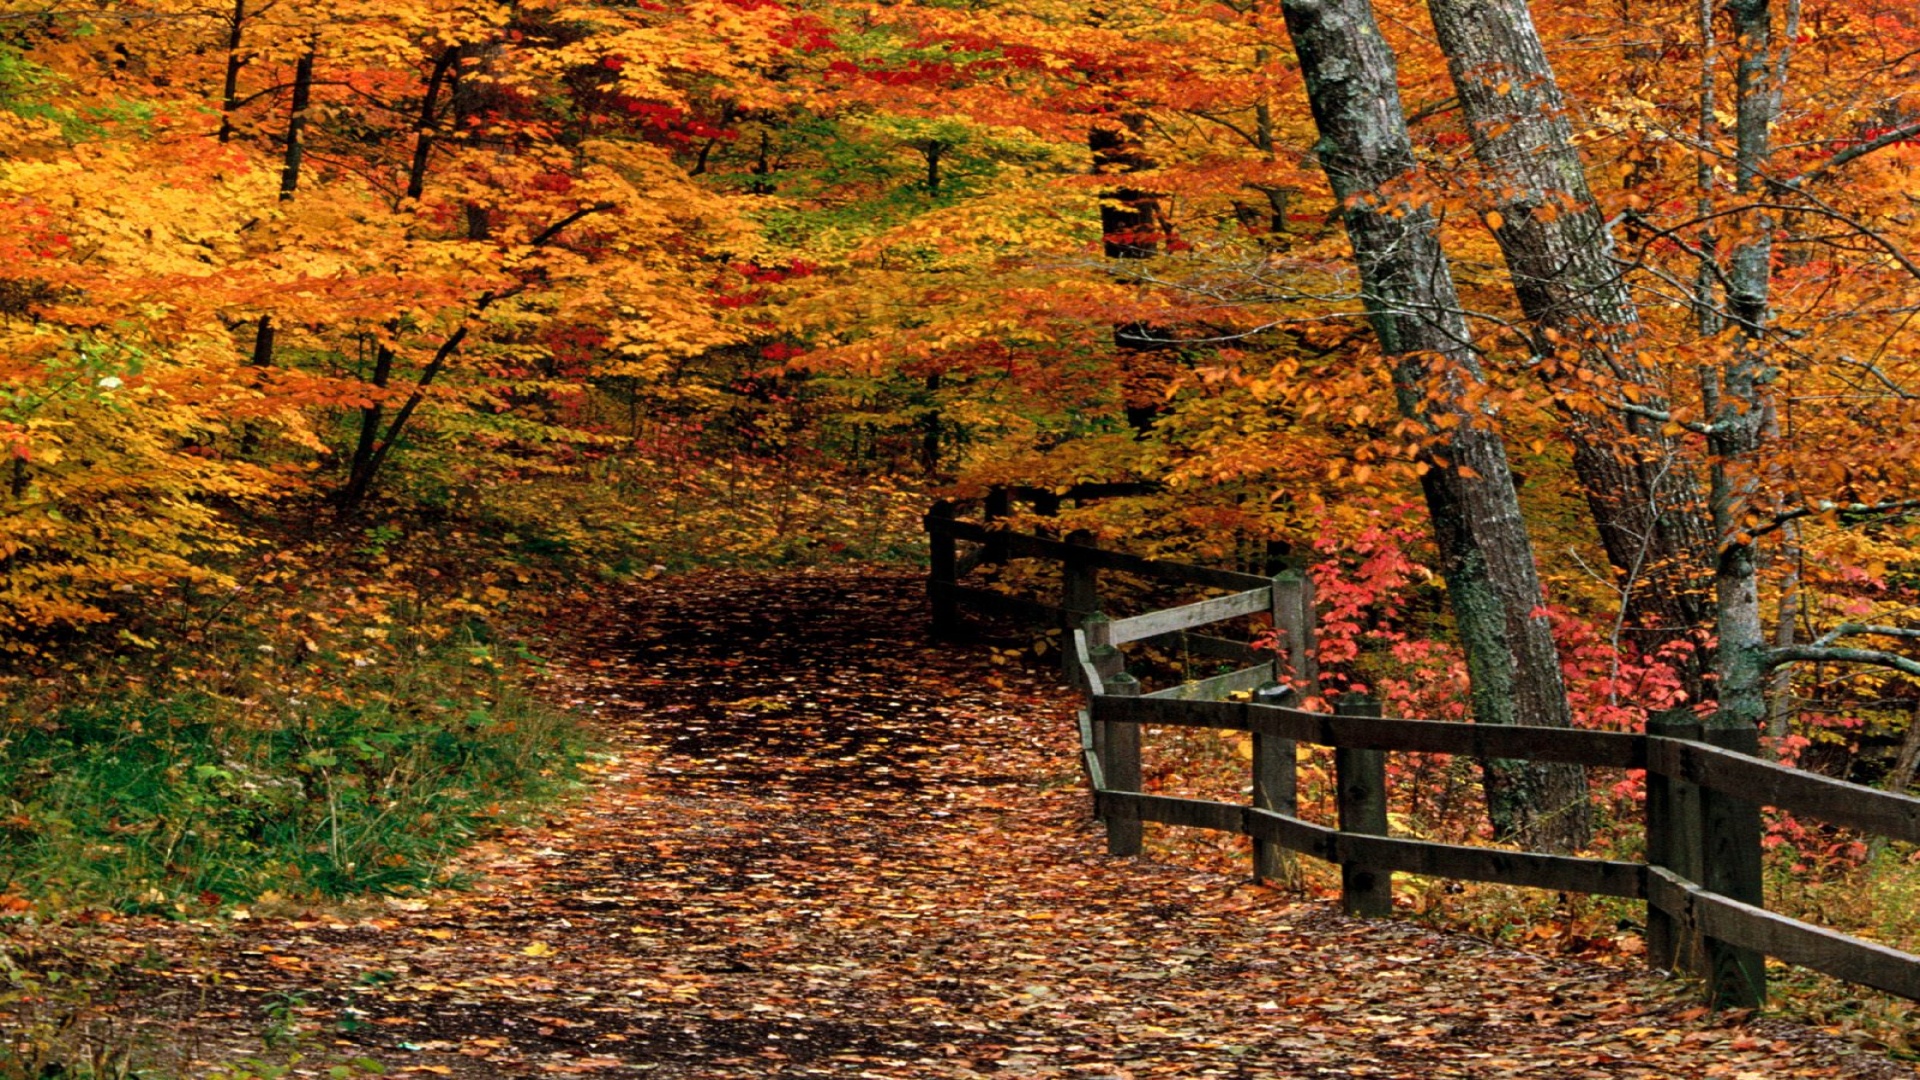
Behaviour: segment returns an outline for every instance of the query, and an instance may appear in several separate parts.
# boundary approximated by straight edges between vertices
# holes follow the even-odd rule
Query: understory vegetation
[[[921,500],[911,487],[822,473],[808,477],[743,463],[709,463],[668,473],[643,466],[530,480],[512,501],[464,510],[394,501],[368,521],[336,526],[318,509],[311,532],[296,532],[223,565],[231,586],[181,591],[148,608],[121,612],[112,633],[38,644],[0,683],[0,896],[39,908],[208,913],[267,894],[330,899],[443,885],[449,857],[477,834],[563,796],[593,736],[538,694],[553,634],[610,583],[709,566],[772,566],[915,557]]]
[[[123,955],[89,945],[132,916],[155,916],[208,927],[257,912],[352,911],[370,901],[466,884],[460,853],[504,828],[561,812],[599,756],[599,733],[547,693],[548,666],[578,617],[619,581],[718,566],[774,567],[915,557],[921,497],[910,486],[711,462],[667,472],[556,474],[529,481],[512,502],[453,506],[434,498],[383,501],[378,514],[342,526],[325,506],[279,518],[277,539],[219,564],[233,585],[168,593],[162,602],[120,612],[110,633],[41,638],[0,677],[0,932],[0,1079],[35,1080],[55,1075],[94,1080],[196,1076],[229,1080],[267,1080],[318,1067],[331,1077],[375,1076],[382,1067],[292,1038],[287,1004],[257,1017],[261,1046],[247,1053],[160,1044],[113,1017],[117,1006],[183,957]],[[185,1069],[206,1052],[228,1062],[215,1073]]]

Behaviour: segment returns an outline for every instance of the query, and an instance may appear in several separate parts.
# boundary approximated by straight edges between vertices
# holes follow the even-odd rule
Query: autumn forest
[[[823,0],[0,0],[0,837],[0,1010],[28,1034],[0,1046],[0,1076],[277,1076],[302,1054],[346,1077],[386,1066],[312,1041],[386,983],[233,1006],[284,1037],[244,1068],[210,1050],[153,1057],[92,1025],[160,928],[88,945],[86,919],[231,926],[233,916],[353,921],[368,896],[402,904],[486,872],[463,864],[580,800],[670,845],[656,807],[602,804],[647,755],[722,755],[724,725],[661,736],[647,726],[682,709],[774,716],[799,707],[715,650],[695,611],[824,688],[865,640],[923,641],[926,509],[1012,487],[1056,495],[1011,507],[1010,528],[1188,563],[1312,578],[1322,698],[1361,693],[1391,716],[1633,732],[1669,715],[1751,736],[1766,759],[1899,793],[1920,771],[1920,12],[1901,0],[1702,0],[1698,4],[1548,0],[914,0],[862,5]],[[1396,771],[1395,830],[1544,851],[1633,852],[1644,778],[1514,762]],[[1902,949],[1920,943],[1914,851],[1770,810],[1764,823],[1769,906],[1820,913]],[[1415,883],[1418,913],[1503,939],[1529,933],[1589,960],[1636,956],[1634,914]],[[995,628],[936,679],[1020,698],[955,707],[1058,724],[1060,631]],[[1909,1006],[1807,983],[1799,1018],[1864,1026],[1883,1051],[1908,1052]],[[1148,778],[1171,788],[1234,763],[1235,743],[1193,741]],[[1169,832],[1155,857],[1212,872],[1239,854]],[[772,647],[832,611],[882,631]],[[904,746],[919,738],[894,701],[869,721]],[[1032,588],[1034,571],[1006,564],[993,587]],[[516,964],[546,958],[545,940],[511,942]]]

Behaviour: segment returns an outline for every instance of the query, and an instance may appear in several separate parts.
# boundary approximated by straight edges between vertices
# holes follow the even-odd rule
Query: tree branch
[[[1770,648],[1762,652],[1761,664],[1764,670],[1771,670],[1786,664],[1805,661],[1839,663],[1854,663],[1889,668],[1920,679],[1920,661],[1881,650],[1846,648],[1815,645],[1790,645]]]
[[[429,387],[460,348],[471,328],[471,320],[499,300],[521,292],[521,286],[500,292],[488,290],[477,299],[472,309],[448,338],[443,341],[421,373],[407,399],[395,414],[372,454],[366,470],[370,477],[377,473],[412,416],[422,403]],[[611,202],[599,202],[584,206],[553,223],[532,239],[529,246],[536,249],[545,246],[569,226],[592,214],[612,209],[617,205]]]
[[[602,201],[584,206],[553,223],[529,241],[529,247],[540,248],[549,243],[562,231],[588,216],[614,209],[617,204],[607,201]]]
[[[1791,212],[1818,214],[1846,225],[1884,252],[1912,277],[1920,281],[1920,266],[1888,238],[1858,219],[1839,210],[1817,196],[1803,190],[1795,192],[1811,202],[1812,206],[1790,204],[1756,203],[1756,207]]]
[[[1869,504],[1864,503],[1842,504],[1824,500],[1776,514],[1772,522],[1748,531],[1753,535],[1762,535],[1775,531],[1789,522],[1807,517],[1830,513],[1853,514],[1870,514],[1889,513],[1920,508],[1920,499],[1901,499]]]
[[[1703,435],[1713,435],[1718,429],[1718,425],[1696,421],[1676,419],[1670,411],[1653,408],[1625,400],[1608,401],[1608,406],[1619,412],[1662,423],[1676,424],[1686,430]]]
[[[1920,119],[1890,129],[1870,139],[1856,143],[1837,152],[1818,165],[1779,183],[1791,188],[1798,188],[1852,161],[1890,145],[1920,136]]]
[[[1203,110],[1193,109],[1185,111],[1190,115],[1217,125],[1229,131],[1254,147],[1259,148],[1259,142],[1254,133],[1247,130],[1234,122]]]
[[[1883,636],[1916,639],[1920,639],[1920,628],[1898,627],[1850,623],[1842,623],[1810,643],[1815,646],[1826,646],[1843,637],[1856,636]]]
[[[1461,107],[1461,99],[1455,94],[1419,107],[1412,111],[1407,118],[1407,125],[1411,128],[1432,117],[1457,110]]]

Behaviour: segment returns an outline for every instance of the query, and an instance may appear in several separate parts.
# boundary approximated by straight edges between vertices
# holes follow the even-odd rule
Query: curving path
[[[197,995],[169,1021],[219,1046],[276,1000],[312,1051],[302,1071],[361,1052],[408,1073],[455,1076],[1014,1078],[1381,1077],[1893,1077],[1913,1071],[1789,1024],[1723,1024],[1651,976],[1549,960],[1403,922],[1363,924],[1239,880],[1135,860],[1107,860],[1075,771],[1068,696],[1038,676],[987,666],[980,650],[938,652],[923,644],[920,578],[888,569],[770,575],[709,573],[641,585],[576,634],[555,691],[600,715],[616,750],[591,796],[566,819],[477,849],[469,863],[485,876],[478,890],[392,905],[363,918],[257,919],[235,940],[199,946],[225,973],[217,982],[177,970]]]

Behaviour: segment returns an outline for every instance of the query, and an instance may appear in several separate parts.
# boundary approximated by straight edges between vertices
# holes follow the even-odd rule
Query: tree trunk
[[[279,192],[281,201],[290,201],[298,189],[304,152],[304,133],[307,123],[314,75],[315,51],[311,46],[297,62],[283,160],[283,168]]]
[[[371,491],[375,478],[439,375],[458,354],[471,329],[472,323],[503,295],[490,290],[479,295],[462,324],[443,340],[421,371],[407,397],[381,431],[382,405],[378,400],[363,410],[363,422],[347,484],[340,493],[340,517],[350,517]],[[530,249],[544,248],[582,218],[615,208],[613,203],[596,203],[582,207],[555,222],[526,242]],[[395,354],[387,344],[378,346],[372,382],[383,391],[390,383]]]
[[[1367,313],[1384,351],[1395,360],[1394,379],[1401,409],[1429,432],[1423,484],[1470,673],[1473,713],[1477,722],[1569,726],[1570,718],[1557,656],[1541,606],[1542,592],[1502,442],[1489,416],[1467,404],[1482,375],[1437,234],[1437,222],[1426,208],[1396,205],[1380,191],[1416,170],[1397,85],[1395,59],[1381,36],[1366,0],[1286,0],[1283,8],[1320,136],[1315,149],[1339,202],[1358,263]],[[1589,831],[1585,774],[1578,767],[1489,760],[1484,769],[1491,816],[1499,834],[1535,845],[1567,849],[1584,845]]]
[[[341,517],[350,517],[370,493],[378,471],[403,423],[397,416],[384,441],[380,436],[384,410],[382,400],[385,390],[390,384],[397,355],[389,341],[377,345],[374,369],[370,382],[381,393],[372,404],[362,408],[361,425],[346,484],[338,495]],[[415,126],[415,145],[405,190],[406,198],[418,200],[423,194],[440,106],[440,95],[460,54],[460,46],[450,46],[440,54],[430,75]],[[396,321],[387,325],[388,334],[398,334],[399,327]]]
[[[1903,794],[1907,793],[1915,778],[1916,771],[1920,771],[1920,700],[1916,700],[1910,710],[1908,730],[1904,733],[1895,763],[1882,786],[1887,790]]]
[[[1798,523],[1789,521],[1782,528],[1782,558],[1788,565],[1781,583],[1773,640],[1774,648],[1787,648],[1798,644],[1797,623],[1800,613],[1802,552],[1800,547]],[[1798,704],[1793,692],[1792,665],[1782,665],[1770,675],[1771,702],[1768,734],[1776,740],[1789,735],[1798,713]]]
[[[1773,423],[1773,400],[1768,388],[1772,375],[1765,337],[1769,325],[1773,219],[1765,209],[1747,208],[1730,254],[1727,275],[1728,307],[1737,337],[1730,360],[1718,371],[1709,374],[1707,402],[1711,427],[1710,510],[1719,547],[1715,573],[1718,709],[1711,723],[1725,727],[1755,727],[1766,720],[1766,633],[1758,595],[1757,554],[1747,518],[1762,481],[1760,451]],[[1728,4],[1736,37],[1736,191],[1743,199],[1764,199],[1771,129],[1781,103],[1769,0],[1735,0]]]
[[[440,95],[461,54],[461,46],[456,45],[446,48],[437,59],[428,81],[419,116],[415,126],[416,140],[405,193],[407,198],[416,200],[422,197],[435,137]]]
[[[1562,402],[1573,444],[1573,465],[1619,585],[1628,625],[1646,628],[1639,643],[1646,652],[1689,640],[1709,620],[1707,573],[1712,545],[1695,477],[1660,420],[1617,410],[1613,404],[1626,399],[1654,414],[1669,410],[1660,381],[1637,356],[1640,316],[1620,270],[1612,261],[1613,239],[1586,179],[1554,74],[1524,0],[1429,0],[1429,9],[1472,135],[1472,145],[1498,218],[1491,219],[1546,379],[1562,390],[1591,380],[1612,403],[1588,392]],[[1704,695],[1704,657],[1672,649],[1691,698]]]
[[[1145,259],[1157,254],[1167,226],[1158,193],[1124,186],[1102,194],[1101,211],[1105,256],[1117,259]],[[1129,175],[1151,170],[1156,165],[1144,146],[1145,117],[1136,113],[1120,115],[1117,122],[1098,123],[1089,130],[1088,143],[1092,156],[1092,171],[1098,175]]]
[[[921,418],[921,455],[923,472],[930,477],[938,476],[941,457],[941,431],[943,419],[939,394],[943,381],[942,373],[936,371],[927,373],[924,383],[927,399],[927,411]]]
[[[1113,338],[1122,366],[1122,390],[1128,422],[1142,438],[1164,410],[1166,382],[1172,367],[1167,330],[1138,320],[1114,325]],[[1100,211],[1105,255],[1110,259],[1137,260],[1154,257],[1171,231],[1158,193],[1126,186],[1103,192]],[[1132,112],[1091,127],[1088,137],[1094,174],[1120,176],[1151,170],[1156,165],[1144,146],[1145,116]]]
[[[368,381],[382,395],[362,409],[361,425],[353,456],[350,463],[348,480],[339,497],[342,516],[351,515],[370,492],[375,470],[380,428],[384,412],[382,401],[385,389],[390,385],[395,353],[389,344],[383,342],[376,345],[374,369]]]
[[[299,186],[304,144],[304,135],[313,81],[316,50],[310,47],[297,62],[283,156],[283,167],[279,190],[279,200],[285,202],[293,200]],[[272,367],[276,338],[276,328],[271,314],[262,314],[257,319],[256,332],[249,364],[257,370]],[[227,109],[223,115],[222,142],[228,134],[238,69],[230,62],[227,84]],[[250,423],[244,428],[240,450],[242,457],[252,456],[259,443],[259,428]],[[238,0],[234,13],[235,27],[231,43],[234,49],[238,49],[240,20],[244,17],[244,0]]]
[[[241,50],[246,19],[246,0],[235,0],[234,8],[228,20],[227,52],[223,84],[221,122],[217,135],[217,141],[224,144],[230,141],[234,133],[233,118],[239,104],[238,86],[240,72],[248,60]]]

